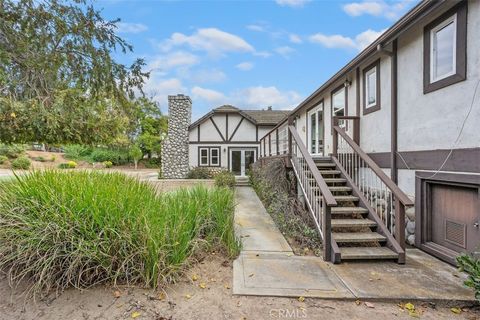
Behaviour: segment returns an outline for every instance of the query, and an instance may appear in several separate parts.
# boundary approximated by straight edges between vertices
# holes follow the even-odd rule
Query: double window
[[[199,150],[199,166],[220,166],[220,148],[218,147],[200,147]]]
[[[365,68],[363,72],[363,115],[379,110],[380,108],[380,60],[377,61]]]
[[[424,93],[428,93],[466,79],[466,28],[467,0],[462,2],[441,16],[425,27],[424,32]]]

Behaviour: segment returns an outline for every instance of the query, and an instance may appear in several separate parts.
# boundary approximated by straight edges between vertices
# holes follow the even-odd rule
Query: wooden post
[[[323,221],[322,221],[323,243],[323,257],[324,261],[330,261],[332,260],[331,239],[331,208],[325,204],[323,197],[322,196],[322,200],[324,208],[324,216],[322,217]]]
[[[402,249],[405,250],[406,245],[405,242],[405,206],[401,203],[397,197],[395,197],[395,238],[398,242]]]
[[[293,125],[293,118],[291,117],[289,117],[288,120],[287,130],[288,134],[288,152],[291,158],[293,154],[292,145],[292,134],[290,130],[290,126]]]
[[[279,136],[278,127],[276,130],[276,155],[279,155],[280,154],[279,149]]]
[[[269,134],[268,137],[269,151],[269,156],[273,155],[272,154],[271,149],[271,134]]]
[[[336,157],[338,156],[338,135],[337,131],[333,127],[333,156]],[[335,127],[338,126],[338,119],[334,117],[333,120],[333,126]]]
[[[356,144],[360,146],[360,120],[361,119],[357,118],[352,122],[354,122],[354,126],[353,131],[354,129],[353,136],[353,140],[354,140]]]

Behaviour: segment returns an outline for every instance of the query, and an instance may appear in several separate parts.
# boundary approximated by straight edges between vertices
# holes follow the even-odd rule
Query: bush
[[[480,259],[474,257],[470,255],[463,254],[457,258],[457,262],[459,266],[460,270],[465,272],[469,275],[467,280],[463,283],[467,286],[473,288],[475,292],[475,296],[478,301],[480,301]]]
[[[73,161],[69,161],[66,163],[62,163],[57,166],[61,169],[73,169],[77,167],[77,163]]]
[[[44,162],[48,161],[42,156],[39,156],[37,157],[32,157],[32,160],[40,162]]]
[[[65,158],[69,159],[80,160],[78,159],[83,159],[91,155],[92,151],[92,148],[87,146],[75,144],[73,145],[68,145],[64,147],[65,153]]]
[[[56,156],[54,155],[52,155],[49,160],[51,162],[55,162],[56,160]]]
[[[153,169],[151,168],[160,168],[161,162],[161,160],[162,159],[154,157],[156,158],[144,159],[143,159],[138,162],[141,163],[145,166],[145,168]]]
[[[214,177],[214,173],[211,170],[211,169],[204,167],[195,167],[190,170],[187,175],[187,179],[211,179]]]
[[[111,168],[113,165],[114,164],[110,161],[104,161],[103,164],[105,168]]]
[[[93,171],[80,171],[64,172],[46,170],[17,177],[14,181],[3,185],[0,197],[0,268],[15,285],[24,279],[29,279],[27,290],[34,295],[44,294],[69,287],[83,288],[102,283],[142,284],[154,288],[171,282],[181,274],[189,258],[213,246],[217,250],[223,250],[232,258],[239,253],[239,241],[234,237],[233,220],[234,199],[232,190],[224,188],[209,189],[201,186],[158,195],[152,185],[119,173],[105,173]]]
[[[219,187],[223,187],[234,188],[235,184],[235,178],[234,174],[228,171],[223,171],[219,173],[218,173],[214,176],[215,182],[215,186]]]
[[[1,155],[0,156],[0,164],[3,164],[7,162],[8,161],[8,157]]]
[[[24,156],[20,156],[12,161],[11,164],[12,169],[21,169],[26,170],[30,168],[31,162],[28,158]]]
[[[4,144],[0,144],[0,156],[5,156],[11,159],[17,158],[24,154],[26,149],[24,145],[15,144],[9,145]]]
[[[97,162],[102,163],[106,161],[110,161],[111,162],[115,165],[120,165],[125,164],[129,162],[129,158],[128,151],[126,150],[118,150],[98,148],[93,150],[90,157],[92,162]]]

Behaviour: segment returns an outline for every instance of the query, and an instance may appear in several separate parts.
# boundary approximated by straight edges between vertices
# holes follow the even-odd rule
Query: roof
[[[223,105],[216,108],[211,111],[190,125],[189,130],[197,126],[201,123],[215,114],[222,113],[237,113],[248,119],[251,122],[257,125],[267,125],[274,126],[285,118],[290,114],[291,110],[274,110],[270,107],[265,110],[243,110],[238,108],[231,105]]]

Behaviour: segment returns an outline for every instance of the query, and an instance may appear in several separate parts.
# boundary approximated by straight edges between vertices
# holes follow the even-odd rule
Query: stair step
[[[336,167],[335,163],[329,162],[315,162],[316,166],[319,168],[334,168]]]
[[[363,214],[368,213],[368,211],[366,208],[360,207],[332,207],[331,210],[331,214],[354,214],[352,213]]]
[[[333,239],[338,243],[347,243],[358,242],[358,243],[362,242],[381,241],[381,242],[386,241],[386,237],[382,235],[375,232],[355,232],[341,233],[337,233],[333,232],[332,235]]]
[[[360,260],[381,259],[398,259],[398,254],[386,247],[340,247],[341,257],[342,260]]]
[[[338,202],[355,202],[359,201],[359,198],[355,196],[351,196],[351,195],[349,196],[334,196],[335,200]]]
[[[330,186],[329,188],[331,192],[348,192],[352,191],[352,189],[351,187],[341,186]]]
[[[324,178],[324,181],[327,183],[345,183],[346,181],[346,179],[344,178]]]
[[[368,219],[332,219],[331,222],[331,226],[337,228],[341,228],[360,227],[373,227],[377,226],[376,222],[373,221]]]
[[[331,175],[333,174],[337,175],[335,174],[339,174],[342,172],[338,170],[319,170],[320,174],[327,174]]]

